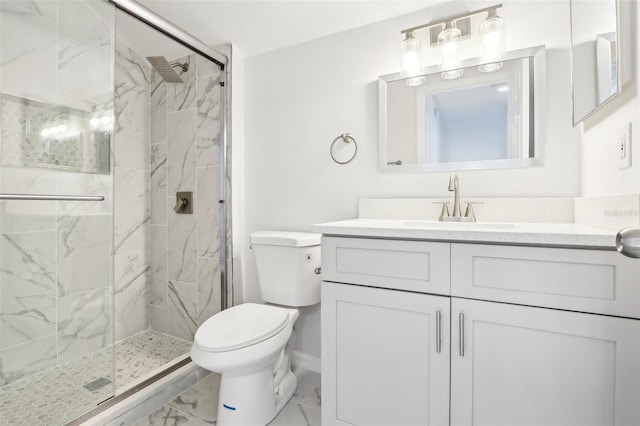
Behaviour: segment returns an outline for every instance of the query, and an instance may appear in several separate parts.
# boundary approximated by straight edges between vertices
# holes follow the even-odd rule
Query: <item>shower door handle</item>
[[[640,227],[631,227],[623,229],[617,233],[616,238],[616,250],[620,253],[628,257],[635,258],[640,258]]]
[[[8,193],[0,193],[0,200],[24,200],[41,201],[45,200],[58,201],[104,201],[104,196],[94,196],[72,195],[41,194],[24,194],[14,193],[16,194]]]

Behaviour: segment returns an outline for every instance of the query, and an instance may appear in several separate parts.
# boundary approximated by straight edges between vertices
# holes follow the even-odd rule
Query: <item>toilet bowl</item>
[[[295,392],[297,381],[290,369],[290,360],[284,349],[290,338],[295,321],[298,317],[298,310],[267,305],[248,303],[233,307],[213,316],[202,325],[196,333],[191,353],[192,360],[201,367],[223,375],[221,382],[217,425],[260,425],[268,423],[280,410]],[[235,334],[234,330],[243,330]]]
[[[217,425],[265,425],[273,419],[295,392],[298,381],[292,372],[288,344],[300,307],[318,303],[320,298],[319,290],[320,238],[319,234],[262,231],[252,234],[250,239],[256,260],[260,293],[267,304],[244,303],[225,310],[206,320],[196,331],[191,352],[191,359],[201,367],[220,374],[221,378]]]

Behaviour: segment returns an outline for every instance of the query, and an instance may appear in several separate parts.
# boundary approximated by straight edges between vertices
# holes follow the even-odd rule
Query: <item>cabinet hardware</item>
[[[436,352],[439,353],[441,352],[441,312],[438,310],[436,313]]]
[[[464,313],[460,313],[459,316],[459,355],[464,358]]]

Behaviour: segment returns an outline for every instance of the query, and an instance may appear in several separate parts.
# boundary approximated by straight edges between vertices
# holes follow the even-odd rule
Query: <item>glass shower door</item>
[[[115,7],[102,0],[67,1],[19,0],[0,0],[0,191],[4,198],[0,202],[0,423],[5,424],[64,424],[114,395],[113,295],[113,182],[112,163],[114,72],[113,61]],[[24,200],[23,194],[34,196]]]

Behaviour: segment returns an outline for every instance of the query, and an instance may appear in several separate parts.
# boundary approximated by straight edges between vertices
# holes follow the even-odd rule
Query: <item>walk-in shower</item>
[[[230,236],[228,192],[230,187],[226,58],[130,0],[34,1],[0,0],[0,423],[18,425],[61,425],[136,387],[187,358],[196,327],[228,303]],[[193,214],[175,214],[176,192],[192,192]]]

